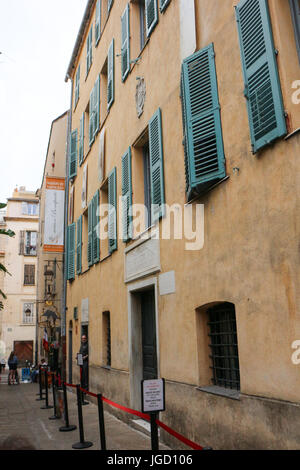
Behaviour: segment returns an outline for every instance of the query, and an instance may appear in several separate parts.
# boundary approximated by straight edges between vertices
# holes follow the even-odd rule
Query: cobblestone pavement
[[[18,436],[27,438],[36,450],[72,450],[72,445],[80,440],[79,436],[76,397],[75,393],[68,392],[69,423],[77,425],[77,429],[71,432],[59,432],[59,427],[65,424],[63,419],[48,420],[54,413],[53,409],[44,410],[40,408],[45,405],[45,400],[37,402],[39,389],[38,384],[26,383],[8,386],[6,379],[6,374],[1,374],[0,391],[0,445],[8,436]],[[109,413],[105,411],[106,444],[108,450],[151,450],[151,442],[150,437],[124,423]],[[85,450],[100,450],[98,411],[97,407],[93,402],[83,408],[84,432],[84,440],[93,442],[93,446]],[[52,405],[52,390],[49,388],[49,404]],[[159,449],[166,450],[169,448],[161,444]]]

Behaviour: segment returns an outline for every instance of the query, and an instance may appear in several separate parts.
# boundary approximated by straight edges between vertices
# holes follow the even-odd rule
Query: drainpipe
[[[61,316],[61,331],[62,353],[62,377],[66,382],[66,317],[67,307],[66,303],[67,299],[67,247],[68,240],[67,239],[68,215],[68,208],[69,186],[69,151],[70,139],[72,123],[72,107],[73,85],[73,81],[68,75],[67,78],[71,80],[71,88],[70,107],[68,117],[67,135],[66,158],[66,175],[65,200],[64,223],[64,247],[63,280],[63,288]]]

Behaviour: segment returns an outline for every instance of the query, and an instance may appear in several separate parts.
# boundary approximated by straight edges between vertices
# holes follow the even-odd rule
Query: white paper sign
[[[151,380],[142,380],[142,396],[143,412],[145,413],[163,411],[165,407],[164,379],[155,379]]]
[[[83,358],[82,354],[78,353],[77,356],[77,363],[79,366],[83,365]]]

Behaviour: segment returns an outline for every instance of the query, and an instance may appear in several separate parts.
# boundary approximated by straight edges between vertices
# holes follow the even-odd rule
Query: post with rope
[[[62,385],[63,387],[64,405],[64,412],[65,422],[65,426],[60,427],[59,430],[61,432],[67,432],[75,430],[78,427],[75,425],[70,425],[69,423],[68,408],[67,393],[66,384],[64,381]]]
[[[101,450],[106,450],[106,442],[105,433],[104,414],[103,407],[102,394],[97,394],[98,411],[99,421],[100,438]]]
[[[39,366],[39,398],[36,399],[36,401],[40,401],[45,400],[45,397],[43,397],[42,383],[42,379],[41,366]]]
[[[51,405],[49,405],[48,398],[48,372],[46,368],[45,367],[44,374],[45,383],[46,397],[46,403],[44,407],[41,407],[41,409],[50,409],[54,407]]]
[[[81,449],[90,447],[94,444],[92,442],[84,440],[83,416],[82,413],[82,399],[80,385],[78,384],[76,385],[77,393],[77,397],[78,415],[79,433],[80,437],[80,441],[72,445],[73,450],[74,449]]]
[[[49,416],[49,420],[55,420],[60,418],[57,416],[56,399],[56,389],[55,378],[55,374],[56,373],[52,372],[52,387],[53,399],[54,415],[50,417]]]

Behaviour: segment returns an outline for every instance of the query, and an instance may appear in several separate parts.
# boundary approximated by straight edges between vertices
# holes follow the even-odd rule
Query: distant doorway
[[[25,366],[27,360],[31,365],[33,362],[33,341],[14,341],[14,349],[15,353],[18,358],[18,365],[21,366]]]
[[[152,288],[151,290],[147,291],[141,293],[141,305],[142,327],[142,346],[143,368],[143,380],[156,379],[157,377],[157,364],[156,341],[156,332],[155,309],[155,303],[154,292]]]

